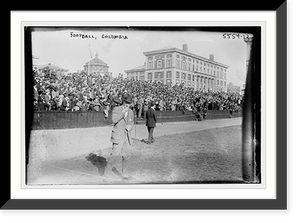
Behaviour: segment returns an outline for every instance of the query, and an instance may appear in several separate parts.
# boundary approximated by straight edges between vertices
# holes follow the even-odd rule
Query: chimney
[[[209,60],[214,61],[214,54],[210,54],[209,56]]]
[[[183,46],[182,50],[186,52],[188,52],[188,44],[183,44],[182,48]]]

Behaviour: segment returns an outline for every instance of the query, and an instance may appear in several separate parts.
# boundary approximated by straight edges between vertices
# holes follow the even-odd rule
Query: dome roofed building
[[[94,58],[87,62],[86,63],[84,66],[84,71],[88,74],[92,74],[103,75],[108,73],[108,68],[109,68],[108,64],[103,61],[102,60],[98,58],[98,54],[96,52],[95,58]]]

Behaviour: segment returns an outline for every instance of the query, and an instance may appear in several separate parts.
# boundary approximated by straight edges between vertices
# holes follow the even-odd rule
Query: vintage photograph
[[[26,144],[26,186],[61,185],[130,185],[153,184],[237,184],[261,183],[260,134],[260,116],[261,52],[256,50],[261,41],[253,27],[83,27],[33,27],[27,26],[24,31],[25,35]]]

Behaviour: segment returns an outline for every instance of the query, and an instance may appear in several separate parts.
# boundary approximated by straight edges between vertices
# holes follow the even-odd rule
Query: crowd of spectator
[[[138,81],[120,77],[113,78],[111,75],[101,75],[89,74],[82,72],[69,73],[64,75],[58,75],[53,71],[45,69],[45,70],[33,70],[34,88],[34,107],[36,111],[48,111],[52,110],[69,111],[89,111],[104,112],[106,116],[113,107],[121,103],[124,95],[131,95],[134,102],[132,106],[135,110],[138,117],[142,117],[148,108],[149,101],[155,103],[155,110],[183,111],[188,110],[200,113],[207,110],[229,110],[232,112],[238,111],[242,108],[243,98],[240,94],[236,93],[216,92],[210,91],[206,92],[201,90],[196,91],[192,88],[187,88],[182,85],[168,86],[159,82],[145,81]]]

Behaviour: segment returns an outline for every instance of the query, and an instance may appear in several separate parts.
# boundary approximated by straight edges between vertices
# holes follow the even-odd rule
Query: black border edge
[[[287,1],[285,0],[281,6],[277,9],[276,18],[276,52],[277,50],[276,57],[276,109],[277,113],[276,114],[276,162],[277,166],[276,170],[277,174],[276,181],[277,186],[276,197],[276,207],[279,209],[287,209]]]
[[[159,199],[150,199],[146,200],[142,199],[116,199],[108,200],[70,199],[66,200],[60,199],[13,199],[5,200],[8,196],[10,199],[10,153],[8,150],[6,156],[9,168],[6,170],[9,175],[8,187],[2,188],[2,200],[4,204],[1,209],[6,210],[37,209],[42,210],[47,209],[60,210],[87,209],[92,210],[96,209],[111,210],[144,210],[148,209],[155,210],[172,210],[176,209],[195,210],[201,209],[206,210],[226,210],[233,209],[244,210],[249,209],[256,210],[287,209],[287,109],[287,21],[287,2],[285,0],[276,11],[276,32],[277,38],[276,40],[277,54],[276,62],[280,61],[276,66],[277,73],[276,76],[276,91],[277,89],[276,99],[277,103],[280,100],[276,105],[277,112],[276,117],[277,124],[276,157],[277,166],[276,175],[276,199],[217,199],[213,200],[205,199],[173,199],[169,200]]]

